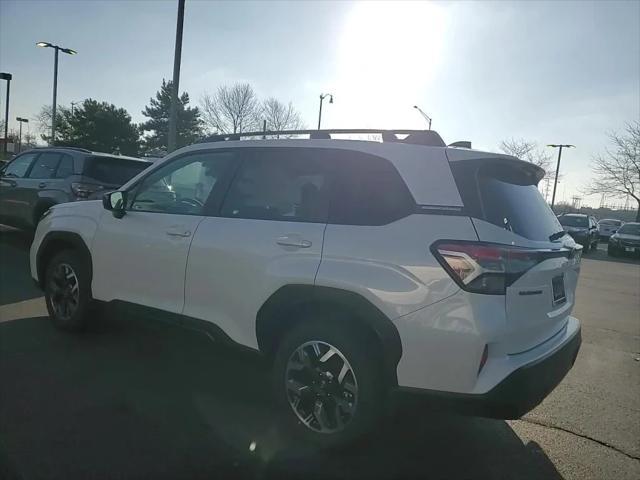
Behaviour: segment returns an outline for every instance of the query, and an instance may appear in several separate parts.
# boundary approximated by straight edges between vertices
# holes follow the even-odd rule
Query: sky
[[[578,148],[563,152],[558,198],[569,200],[589,183],[591,159],[608,147],[608,132],[624,130],[625,123],[640,119],[640,0],[590,1],[330,2],[261,2],[186,0],[180,89],[187,92],[196,106],[204,93],[237,82],[249,82],[261,97],[275,97],[295,105],[309,129],[317,125],[319,93],[332,93],[336,101],[323,107],[323,128],[426,128],[426,122],[412,106],[418,104],[433,120],[432,126],[448,143],[469,139],[475,148],[497,152],[502,139],[521,138],[540,144],[571,143]],[[12,73],[10,119],[20,116],[32,119],[29,128],[36,129],[35,116],[43,105],[52,103],[53,51],[34,46],[39,40],[78,50],[78,56],[60,55],[57,103],[67,105],[90,97],[126,108],[137,123],[145,120],[141,113],[164,79],[172,78],[177,0],[59,0],[0,0],[0,71]],[[5,82],[0,82],[0,112],[4,112]],[[583,204],[598,205],[600,198],[584,197]]]

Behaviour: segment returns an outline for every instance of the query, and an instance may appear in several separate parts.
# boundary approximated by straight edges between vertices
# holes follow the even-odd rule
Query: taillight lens
[[[498,244],[475,242],[440,241],[435,243],[432,247],[432,252],[445,269],[462,289],[475,293],[501,295],[506,294],[506,288],[512,284],[527,271],[548,257],[543,255],[537,250]]]
[[[77,198],[82,198],[86,199],[94,193],[103,189],[103,186],[95,184],[75,182],[72,182],[71,187],[72,191]]]

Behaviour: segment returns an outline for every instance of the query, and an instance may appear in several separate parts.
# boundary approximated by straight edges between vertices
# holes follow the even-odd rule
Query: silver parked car
[[[599,236],[602,238],[608,238],[615,233],[616,233],[619,228],[625,223],[620,220],[616,219],[603,219],[598,222],[599,232]]]
[[[630,222],[625,224],[614,234],[609,238],[608,249],[608,254],[614,256],[623,254],[640,256],[640,223],[634,222]]]

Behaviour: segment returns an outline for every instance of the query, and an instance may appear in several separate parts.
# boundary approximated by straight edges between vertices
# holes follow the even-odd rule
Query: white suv
[[[78,330],[91,320],[90,308],[102,302],[122,302],[150,308],[155,312],[260,352],[272,364],[274,391],[295,430],[327,447],[350,441],[373,426],[391,402],[408,393],[417,394],[431,405],[497,418],[517,418],[538,404],[561,380],[573,364],[581,342],[579,321],[571,316],[582,250],[564,231],[536,187],[544,172],[534,165],[509,156],[446,146],[435,131],[382,131],[383,142],[332,139],[329,132],[305,132],[312,138],[252,140],[218,137],[175,151],[100,201],[56,205],[40,220],[30,254],[32,276],[45,291],[48,310],[56,327]]]

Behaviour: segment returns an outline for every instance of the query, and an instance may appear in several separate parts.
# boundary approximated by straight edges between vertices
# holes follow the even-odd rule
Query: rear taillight
[[[505,295],[507,287],[511,285],[528,270],[548,257],[537,250],[498,244],[478,242],[441,241],[436,243],[431,247],[434,255],[456,283],[464,290],[475,293],[498,295]]]
[[[81,198],[86,199],[94,193],[103,189],[103,186],[95,184],[75,182],[71,184],[72,191],[77,198]]]

